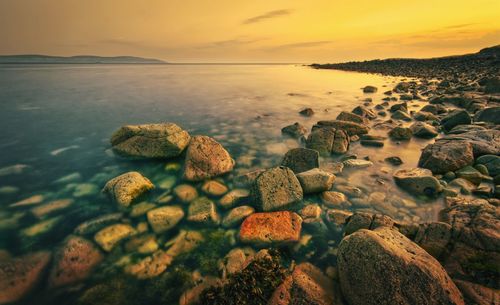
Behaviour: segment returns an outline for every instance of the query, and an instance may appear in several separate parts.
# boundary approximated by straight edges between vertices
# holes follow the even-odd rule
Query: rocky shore
[[[491,74],[499,65],[479,65],[464,59],[465,66],[438,66],[414,64],[411,69],[398,62],[335,65],[316,68],[342,68],[365,72],[396,73],[392,66],[400,65],[401,73],[420,78],[400,82],[378,102],[369,96],[380,89],[369,84],[361,89],[368,99],[350,112],[341,112],[330,120],[319,121],[309,130],[297,122],[283,127],[282,134],[301,144],[284,154],[281,164],[244,173],[235,173],[235,161],[228,150],[214,138],[204,135],[192,135],[174,123],[123,126],[112,135],[110,143],[115,156],[133,162],[148,162],[173,175],[158,179],[138,170],[120,171],[103,183],[99,180],[71,186],[73,198],[53,200],[37,195],[10,204],[9,208],[33,220],[33,224],[16,233],[24,253],[15,254],[0,249],[0,304],[124,304],[337,304],[500,304],[500,99],[497,73]],[[370,157],[360,158],[349,151],[361,145],[375,154],[389,142],[398,144],[420,139],[431,141],[422,148],[418,167],[403,166],[405,157],[396,151],[384,161],[391,166],[386,171],[392,184],[416,198],[439,200],[443,205],[435,222],[413,222],[407,211],[418,205],[414,201],[395,198],[381,190],[369,192],[350,183],[348,177],[375,165]],[[59,213],[76,203],[72,199],[96,193],[99,188],[107,213],[93,214],[70,226]],[[57,249],[44,249],[43,242],[48,235],[62,237]],[[314,108],[303,114],[314,117]],[[491,50],[479,52],[489,56]],[[71,184],[72,176],[63,181]],[[470,63],[476,70],[467,70]]]

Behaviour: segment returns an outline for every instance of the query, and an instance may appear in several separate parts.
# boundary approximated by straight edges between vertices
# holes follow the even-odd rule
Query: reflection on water
[[[138,170],[158,187],[146,200],[161,205],[159,198],[167,198],[175,185],[182,183],[175,160],[166,167],[165,162],[134,162],[118,159],[109,151],[109,137],[120,125],[160,122],[175,122],[193,134],[209,135],[221,142],[236,161],[235,171],[225,179],[225,184],[233,189],[232,177],[255,169],[277,166],[288,149],[300,146],[300,142],[282,137],[280,128],[298,121],[309,128],[319,120],[334,119],[341,110],[349,111],[369,97],[378,104],[383,96],[384,87],[392,88],[399,79],[374,75],[326,70],[314,70],[303,66],[281,65],[236,66],[102,65],[8,66],[0,66],[0,127],[2,131],[0,166],[0,247],[16,255],[40,249],[51,249],[86,220],[107,214],[116,215],[117,208],[99,193],[106,181],[126,171]],[[399,168],[416,167],[420,151],[427,141],[414,139],[405,143],[386,142],[384,148],[369,148],[353,143],[349,152],[361,158],[367,156],[375,165],[367,169],[349,170],[337,178],[339,183],[347,183],[359,187],[367,194],[378,192],[386,195],[382,202],[353,205],[352,209],[384,212],[401,221],[421,221],[433,219],[441,203],[411,197],[394,186],[392,175],[395,167],[383,161],[388,156],[400,156],[405,163]],[[127,263],[132,259],[123,253],[114,251],[99,270],[108,270]],[[212,234],[217,239],[219,230],[195,227],[181,222],[179,229],[200,230],[206,236]],[[379,86],[379,93],[364,95],[360,88],[366,85]],[[183,262],[191,268],[205,270],[197,259],[192,257]],[[311,117],[300,116],[298,112],[305,107],[312,107],[316,113]],[[214,251],[223,257],[237,240]],[[127,220],[134,226],[144,226],[145,219],[140,217]],[[175,233],[159,236],[158,244],[166,243]],[[372,130],[372,134],[386,135],[387,130]],[[310,196],[305,201],[321,203],[319,198]],[[415,101],[415,109],[421,106]]]

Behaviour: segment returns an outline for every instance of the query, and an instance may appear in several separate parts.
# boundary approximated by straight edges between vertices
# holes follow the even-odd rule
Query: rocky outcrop
[[[122,156],[134,158],[167,158],[179,156],[188,144],[190,140],[189,133],[175,124],[171,123],[163,123],[161,124],[127,125],[122,127],[113,134],[111,138],[111,143],[114,152]]]
[[[391,229],[382,227],[373,231],[365,230],[360,230],[344,238],[339,246],[338,259],[338,268],[341,287],[344,296],[350,305],[417,304],[465,304],[460,292],[441,265],[430,255],[399,232]]]
[[[138,197],[145,192],[155,188],[151,181],[142,175],[138,172],[129,172],[114,178],[108,182],[107,182],[102,191],[102,192],[107,194],[111,199],[123,207],[127,207]]]
[[[472,146],[469,142],[463,141],[437,140],[434,144],[430,144],[425,147],[420,157],[418,166],[429,169],[436,174],[443,174],[448,172],[457,170],[474,162],[473,150]]]
[[[300,183],[294,174],[289,168],[283,167],[276,167],[267,170],[259,175],[254,182],[252,190],[252,196],[256,207],[263,211],[268,211],[282,209],[301,201],[303,197],[303,192]]]
[[[250,215],[244,220],[240,228],[239,237],[242,242],[260,245],[267,244],[276,244],[291,243],[299,241],[301,232],[302,222],[302,218],[296,213],[288,211],[278,211],[280,212],[257,213]]]
[[[229,172],[233,169],[235,162],[223,146],[212,138],[205,136],[194,136],[191,141],[187,149],[183,175],[184,179],[191,181],[200,181],[222,175]]]

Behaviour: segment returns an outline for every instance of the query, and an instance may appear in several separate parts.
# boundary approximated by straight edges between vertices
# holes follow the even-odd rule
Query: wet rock
[[[302,148],[295,148],[290,150],[285,154],[284,158],[281,163],[281,165],[289,168],[295,173],[300,173],[315,168],[319,167],[319,152],[312,149]]]
[[[218,197],[223,195],[228,192],[228,188],[222,183],[218,181],[214,180],[210,180],[205,182],[202,186],[202,190],[208,195],[214,196]]]
[[[184,216],[184,212],[182,208],[178,206],[165,206],[154,209],[147,212],[147,218],[150,225],[155,233],[160,234],[169,230],[176,226],[180,222]]]
[[[60,200],[55,200],[42,205],[39,205],[31,209],[31,214],[40,219],[59,211],[63,210],[71,206],[74,202],[74,200],[70,199],[58,199]]]
[[[467,304],[487,305],[496,304],[500,304],[500,290],[491,288],[470,282],[456,279],[454,279],[454,282],[463,294]]]
[[[436,194],[442,191],[442,187],[438,180],[433,176],[431,171],[426,169],[416,168],[410,169],[404,169],[396,171],[393,176],[395,180],[396,184],[405,190],[415,195],[424,195],[431,196]]]
[[[378,304],[465,304],[460,292],[441,265],[430,255],[400,233],[388,228],[379,228],[373,231],[361,230],[356,232],[343,239],[339,246],[338,261],[339,278],[343,294],[347,301],[352,305],[361,304],[365,305]]]
[[[377,87],[373,86],[366,86],[363,88],[363,92],[366,93],[373,93],[377,92]]]
[[[320,154],[324,156],[328,156],[332,153],[333,145],[335,137],[335,128],[317,128],[312,131],[308,137],[306,141],[306,147],[310,149],[315,150]]]
[[[349,197],[355,198],[359,198],[364,196],[363,193],[363,191],[357,187],[350,185],[339,185],[337,183],[334,187],[336,190],[345,194]]]
[[[198,193],[196,189],[192,186],[187,184],[183,184],[176,186],[173,190],[173,192],[179,200],[185,203],[188,203],[192,201],[196,198],[198,197]]]
[[[84,280],[89,276],[97,265],[102,261],[104,257],[99,249],[89,240],[76,236],[69,236],[58,250],[54,253],[54,263],[48,279],[49,287],[57,287],[74,284]]]
[[[348,134],[343,130],[336,130],[335,132],[335,136],[333,142],[332,151],[330,151],[334,154],[343,154],[347,152],[348,151],[350,142]]]
[[[348,159],[350,160],[343,161],[344,166],[348,168],[359,169],[365,168],[369,167],[373,165],[373,162],[361,159]]]
[[[489,107],[482,110],[477,113],[476,113],[474,117],[475,121],[483,122],[487,122],[495,124],[500,124],[500,106],[496,107]]]
[[[442,139],[444,140],[457,141],[464,141],[469,142],[472,146],[474,157],[476,158],[480,156],[489,154],[496,155],[500,154],[500,130],[475,130],[464,133],[452,135],[448,135]]]
[[[384,161],[385,161],[390,164],[395,166],[399,166],[399,165],[403,164],[403,162],[401,158],[396,156],[392,156],[384,159]]]
[[[343,210],[333,209],[328,209],[326,213],[326,220],[331,230],[338,233],[342,230],[344,226],[352,215],[352,212],[347,211]]]
[[[383,140],[374,140],[376,139],[371,140],[361,139],[360,144],[364,146],[375,147],[383,147],[384,145],[384,144]]]
[[[319,168],[327,172],[331,173],[335,175],[342,173],[343,169],[344,166],[342,162],[322,162]]]
[[[456,173],[457,177],[462,178],[468,180],[476,185],[479,185],[483,179],[487,178],[481,173],[473,167],[471,166],[466,166],[456,171]]]
[[[302,187],[304,194],[316,193],[326,191],[332,188],[335,179],[335,175],[321,170],[319,168],[315,168],[298,174],[296,176],[300,183]]]
[[[108,195],[111,199],[123,207],[127,207],[137,198],[144,193],[154,188],[154,186],[151,181],[142,175],[138,172],[129,172],[114,178],[106,183],[102,191],[104,193]]]
[[[149,211],[157,207],[157,205],[153,203],[144,201],[134,205],[131,210],[129,214],[129,216],[133,218],[140,217],[144,215]]]
[[[392,119],[399,120],[408,121],[412,121],[412,119],[410,115],[400,110],[396,110],[391,116]]]
[[[130,265],[125,268],[125,272],[130,274],[134,276],[139,279],[147,279],[155,277],[163,273],[171,263],[174,257],[168,255],[165,251],[159,250],[158,251],[147,257],[141,260],[137,264]]]
[[[410,128],[398,126],[390,130],[388,134],[391,139],[396,140],[410,140],[413,134],[412,130]]]
[[[484,155],[476,159],[476,164],[484,165],[487,169],[490,176],[494,177],[495,176],[500,175],[500,157],[496,155]]]
[[[32,291],[39,284],[50,261],[51,253],[47,251],[42,251],[25,255],[25,256],[0,261],[0,304],[12,303],[20,300]]]
[[[199,181],[212,178],[232,171],[235,162],[221,144],[220,144],[212,138],[205,136],[194,136],[191,141],[187,149],[183,176],[185,180],[194,181]]]
[[[95,234],[94,239],[101,247],[101,248],[107,252],[109,252],[119,243],[123,240],[137,233],[134,228],[129,225],[125,224],[115,224],[107,227],[101,230]]]
[[[74,187],[73,196],[77,198],[91,196],[96,194],[99,192],[99,188],[97,185],[90,183],[84,183],[82,184],[78,184]]]
[[[255,212],[254,208],[250,206],[239,206],[229,211],[229,212],[224,218],[222,222],[222,226],[228,228],[239,225],[244,219]]]
[[[364,229],[369,229],[371,225],[373,219],[373,215],[368,213],[362,212],[356,212],[351,216],[347,219],[344,233],[345,235],[346,236],[351,234],[359,230]]]
[[[471,124],[472,120],[469,114],[466,110],[455,110],[450,113],[443,118],[441,120],[441,124],[446,131],[450,130],[454,127],[458,125],[466,125]]]
[[[315,126],[317,127],[313,127],[313,131],[315,128],[319,128],[330,127],[335,129],[344,130],[350,136],[366,134],[369,132],[369,127],[365,125],[353,122],[347,121],[334,120],[330,120],[328,121],[319,121]]]
[[[357,114],[344,111],[342,111],[336,118],[336,120],[345,121],[349,121],[361,124],[368,124],[369,120],[366,118],[362,116]]]
[[[249,191],[245,189],[234,189],[229,192],[220,199],[219,204],[222,207],[226,209],[230,208],[237,204],[249,199],[250,195]]]
[[[439,118],[435,115],[429,112],[421,111],[419,111],[413,115],[413,118],[418,121],[439,121]]]
[[[239,272],[243,270],[245,266],[245,263],[248,259],[246,254],[244,250],[240,248],[234,248],[236,249],[232,249],[225,257],[224,260],[226,261],[225,266],[225,270],[229,275],[232,274]]]
[[[405,102],[401,103],[395,104],[390,107],[390,112],[402,111],[403,112],[407,113],[408,111],[408,104]]]
[[[240,240],[245,243],[260,244],[276,244],[291,243],[299,241],[301,232],[302,218],[294,212],[284,211],[278,211],[280,212],[256,213],[249,216],[242,223],[239,234]]]
[[[420,111],[430,113],[435,115],[440,114],[446,113],[447,109],[443,106],[438,104],[428,104],[423,107],[422,107]]]
[[[122,156],[134,158],[167,158],[179,156],[188,144],[190,140],[189,133],[175,124],[171,123],[163,123],[161,124],[127,125],[122,127],[111,136],[111,144],[115,153]]]
[[[448,134],[459,134],[466,133],[470,131],[486,130],[486,128],[482,126],[476,125],[458,125],[451,129],[453,130],[448,131]]]
[[[451,225],[443,222],[432,222],[434,223],[420,224],[414,240],[417,244],[430,254],[437,259],[446,251],[446,248],[451,239],[452,229]]]
[[[456,178],[449,183],[449,187],[456,188],[458,188],[462,194],[470,195],[476,189],[476,185],[471,182],[468,180],[461,178]]]
[[[473,163],[474,159],[472,145],[464,141],[437,140],[434,144],[430,144],[425,147],[419,159],[418,166],[432,170],[433,173],[438,174],[444,174],[450,171],[454,171]]]
[[[324,204],[329,207],[334,208],[338,208],[340,207],[347,202],[347,196],[344,194],[340,192],[332,191],[326,191],[322,193],[321,192],[320,197],[323,203]]]
[[[16,165],[11,165],[6,167],[0,168],[0,176],[17,175],[24,173],[27,170],[31,168],[31,166],[23,164],[14,164]]]
[[[407,82],[400,82],[393,88],[394,92],[399,93],[407,93],[410,88],[411,88],[411,84]]]
[[[218,224],[220,220],[218,215],[216,209],[214,202],[205,197],[200,197],[189,204],[187,220],[193,222],[202,223],[212,225]]]
[[[314,115],[314,111],[310,108],[306,108],[302,110],[298,113],[304,116],[310,117],[310,116]]]
[[[366,107],[362,106],[358,106],[352,110],[352,113],[371,120],[376,118],[377,117],[376,113],[372,110]]]
[[[181,254],[187,253],[195,249],[200,243],[204,241],[204,239],[201,233],[197,231],[190,231],[182,230],[179,234],[170,241],[165,244],[165,247],[169,247],[165,254],[175,257]]]
[[[428,139],[436,137],[438,133],[437,129],[433,126],[423,122],[416,122],[410,126],[410,129],[414,136],[420,138]]]
[[[118,222],[122,219],[123,215],[122,213],[111,213],[94,218],[86,221],[82,223],[75,228],[74,233],[80,235],[84,235],[93,234],[107,226]]]
[[[270,211],[284,208],[302,200],[303,196],[303,191],[299,181],[290,169],[285,167],[275,167],[267,170],[258,176],[253,185],[252,194],[255,203],[257,207],[264,211]]]
[[[9,207],[12,208],[22,207],[36,205],[44,201],[45,197],[42,195],[35,195],[30,197],[29,197],[14,203],[10,204]]]
[[[247,187],[252,185],[257,177],[263,172],[266,171],[263,169],[258,169],[235,177],[234,182],[238,187]]]
[[[299,123],[297,122],[295,123],[287,126],[281,129],[281,132],[284,134],[296,139],[300,138],[306,134],[308,129]]]

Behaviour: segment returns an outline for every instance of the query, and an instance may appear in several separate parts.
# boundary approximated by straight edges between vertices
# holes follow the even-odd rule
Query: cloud
[[[215,41],[200,45],[196,47],[197,49],[216,48],[234,47],[251,44],[252,43],[264,40],[266,38],[253,38],[243,37],[239,37],[237,38],[225,40]]]
[[[260,22],[269,19],[284,16],[292,14],[292,10],[286,9],[282,9],[280,10],[276,10],[270,11],[264,14],[252,17],[244,20],[242,24],[248,25],[246,24],[252,24]]]
[[[320,46],[330,44],[333,42],[331,41],[309,41],[305,42],[299,42],[286,44],[275,46],[267,49],[270,50],[278,50],[289,49],[304,48],[308,48]]]

